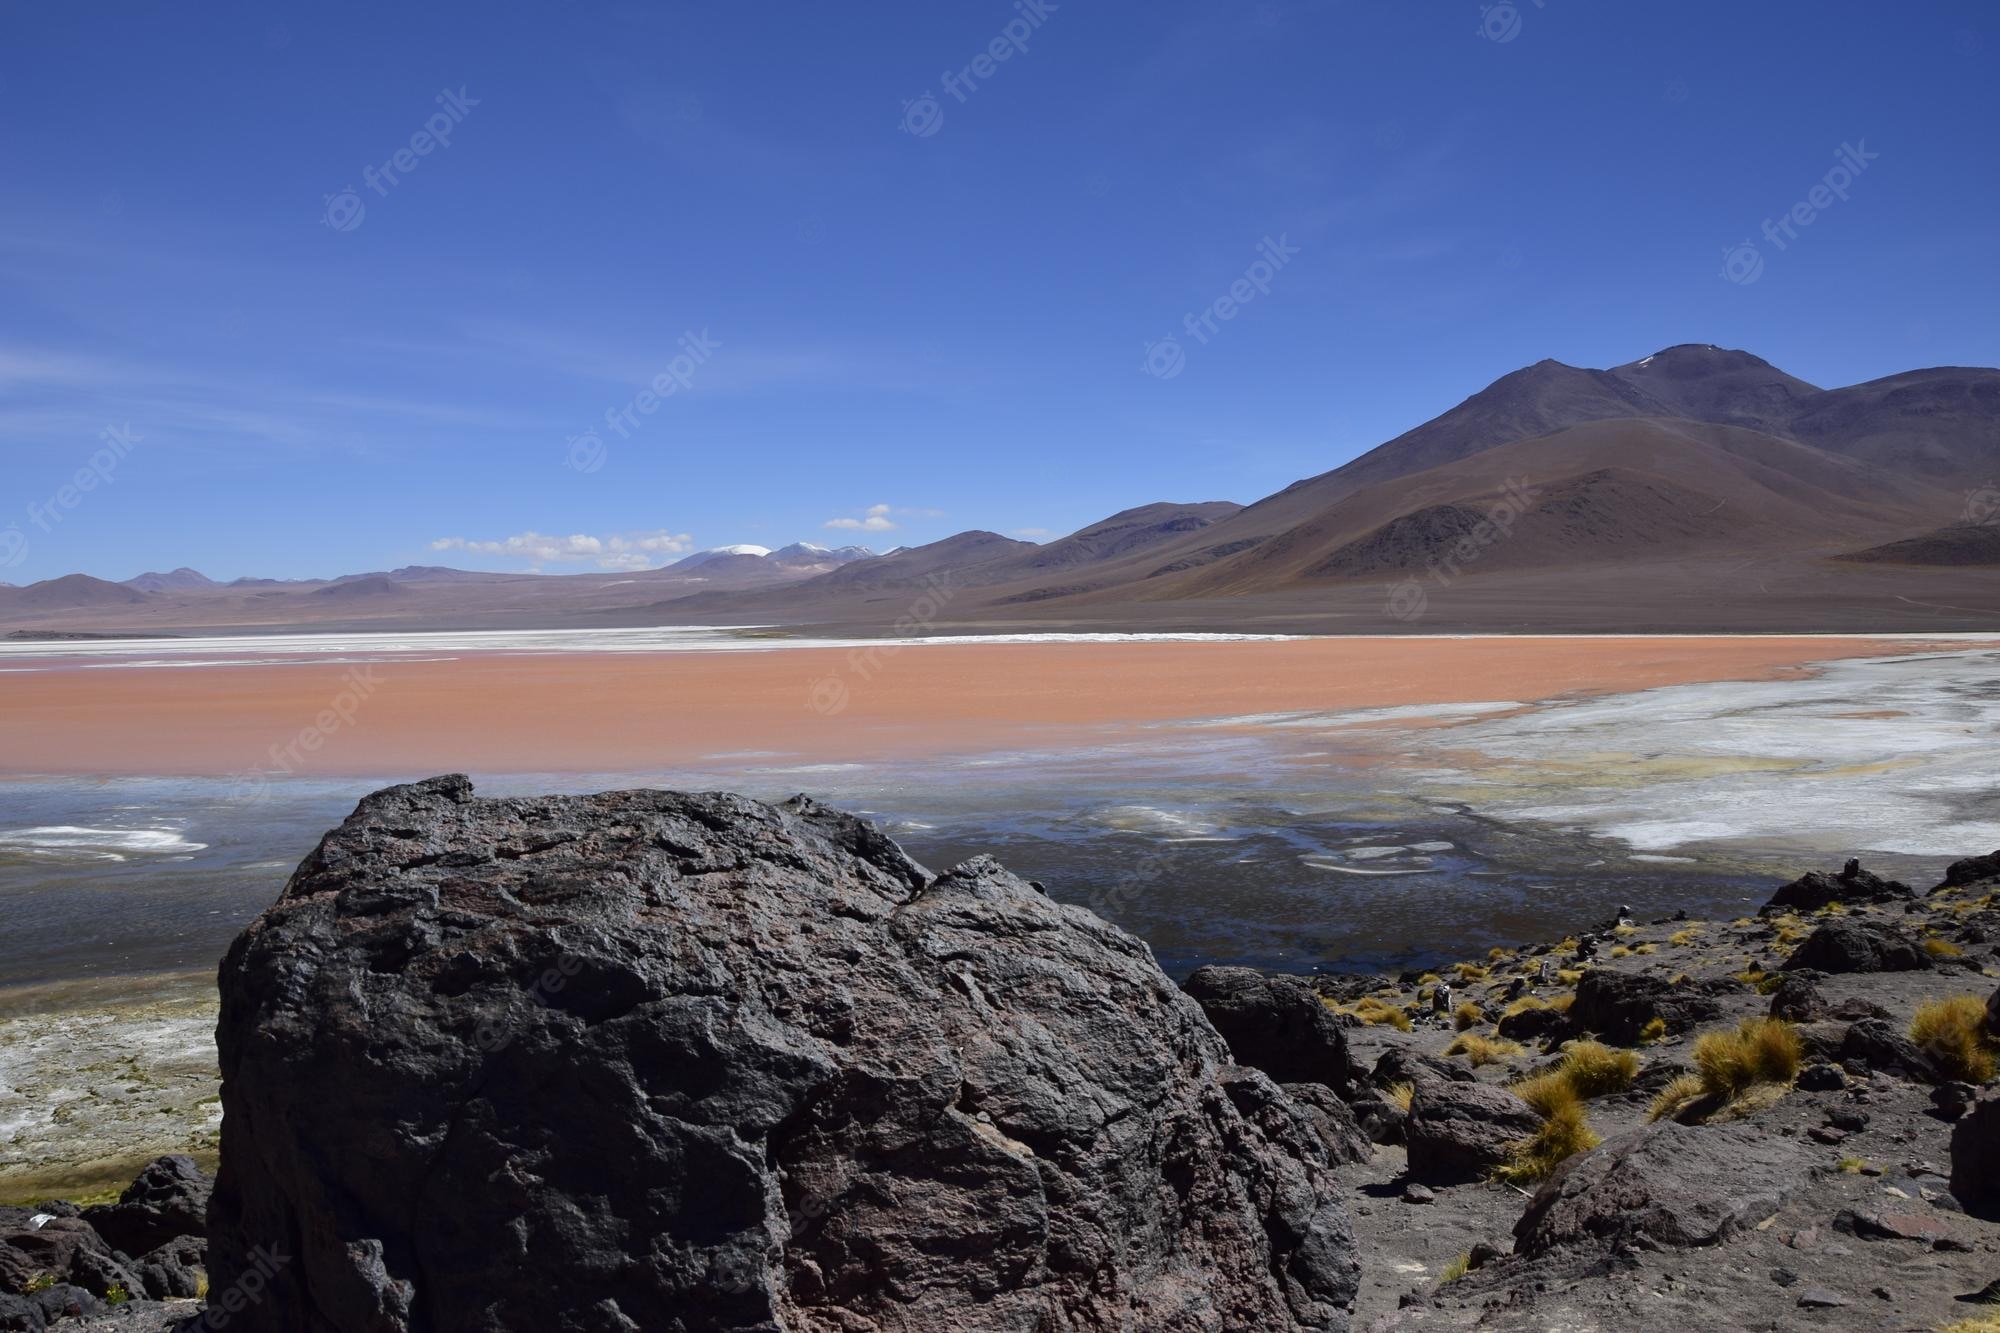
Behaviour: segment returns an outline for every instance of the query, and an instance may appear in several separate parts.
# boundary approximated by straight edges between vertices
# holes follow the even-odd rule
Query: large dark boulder
[[[1948,867],[1943,880],[1932,892],[1948,888],[1960,887],[2000,877],[2000,849],[1990,854],[1966,858],[1951,863]]]
[[[1783,970],[1811,969],[1830,974],[1925,970],[1934,967],[1934,961],[1914,937],[1888,924],[1838,916],[1819,925],[1784,963]]]
[[[2000,1219],[2000,1098],[1990,1097],[1981,1101],[1955,1124],[1951,1140],[1951,1192],[1965,1208],[1984,1217]]]
[[[1810,872],[1778,889],[1764,907],[1762,912],[1789,911],[1816,912],[1834,903],[1853,904],[1911,900],[1917,892],[1909,885],[1882,877],[1861,868],[1859,861],[1850,859],[1839,874],[1831,875],[1820,872]]]
[[[1321,1083],[1349,1096],[1362,1071],[1352,1068],[1345,1033],[1338,1017],[1303,979],[1282,975],[1268,976],[1249,968],[1206,965],[1192,973],[1183,986],[1227,1043],[1237,1062],[1263,1071],[1278,1083]]]
[[[1461,1083],[1432,1079],[1416,1083],[1405,1129],[1410,1177],[1428,1183],[1450,1183],[1476,1179],[1509,1160],[1511,1146],[1535,1133],[1542,1120],[1524,1101],[1504,1088],[1477,1082]]]
[[[1283,1090],[1306,1119],[1325,1146],[1330,1159],[1338,1165],[1365,1162],[1372,1157],[1373,1139],[1368,1127],[1361,1123],[1354,1108],[1326,1085],[1319,1083],[1283,1084]]]
[[[1831,1011],[1831,1007],[1818,985],[1821,974],[1809,968],[1782,974],[1769,1004],[1769,1016],[1795,1023],[1811,1023],[1826,1018]]]
[[[1788,1196],[1806,1181],[1809,1163],[1797,1142],[1744,1125],[1689,1127],[1664,1120],[1612,1138],[1593,1151],[1567,1159],[1538,1190],[1514,1229],[1516,1252],[1529,1257],[1573,1247],[1617,1248],[1631,1246],[1687,1248],[1712,1245],[1775,1214]]]
[[[2000,1041],[2000,988],[1996,990],[1988,999],[1986,1007],[1986,1027],[1989,1035]]]
[[[1838,1054],[1842,1061],[1858,1060],[1866,1064],[1871,1072],[1890,1074],[1907,1080],[1931,1084],[1946,1081],[1946,1076],[1933,1059],[1888,1021],[1871,1018],[1852,1023],[1846,1030]]]
[[[143,1283],[119,1258],[92,1227],[80,1219],[56,1217],[39,1223],[11,1217],[20,1210],[9,1210],[11,1216],[0,1228],[0,1293],[25,1294],[50,1282],[73,1285],[101,1298],[116,1286],[133,1295],[143,1290]]]
[[[207,1208],[213,1182],[189,1156],[175,1155],[160,1157],[145,1167],[116,1204],[87,1207],[82,1215],[113,1248],[131,1256],[143,1255],[183,1236],[199,1237],[205,1234]]]
[[[1573,1031],[1594,1034],[1615,1045],[1626,1046],[1637,1044],[1648,1025],[1656,1018],[1664,1022],[1668,1033],[1682,1032],[1720,1017],[1723,1009],[1717,1000],[1692,984],[1675,985],[1660,977],[1601,968],[1590,970],[1579,980],[1568,1016]]]
[[[728,795],[638,791],[487,801],[454,776],[375,793],[304,861],[279,900],[235,941],[221,969],[222,1163],[210,1212],[210,1286],[227,1290],[270,1245],[285,1259],[230,1333],[456,1333],[474,1330],[1058,1329],[1345,1329],[1358,1278],[1354,1245],[1325,1148],[1310,1119],[1262,1073],[1239,1066],[1198,1007],[1159,970],[1146,946],[1083,909],[1061,905],[984,857],[934,878],[870,825],[802,798],[775,807]]]

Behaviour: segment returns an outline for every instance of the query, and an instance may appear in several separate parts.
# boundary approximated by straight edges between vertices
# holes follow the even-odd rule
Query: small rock
[[[1802,1278],[1796,1271],[1781,1267],[1772,1270],[1771,1275],[1773,1281],[1784,1288],[1796,1285]]]
[[[1823,1287],[1812,1287],[1801,1293],[1797,1300],[1798,1307],[1808,1309],[1837,1308],[1849,1305],[1850,1301]]]
[[[1957,1080],[1941,1084],[1932,1091],[1931,1100],[1938,1114],[1946,1120],[1956,1121],[1968,1112],[1976,1102],[1978,1091],[1969,1084]]]
[[[1826,1118],[1828,1124],[1837,1129],[1850,1132],[1857,1132],[1863,1130],[1869,1122],[1869,1116],[1864,1112],[1850,1108],[1834,1108],[1828,1111]]]
[[[1798,1076],[1798,1088],[1808,1091],[1835,1091],[1846,1087],[1847,1079],[1841,1069],[1830,1063],[1821,1062],[1807,1066]]]
[[[1950,1234],[1948,1225],[1935,1216],[1906,1210],[1883,1209],[1879,1211],[1842,1210],[1836,1217],[1833,1224],[1836,1229],[1866,1240],[1916,1240],[1928,1244]]]
[[[1437,1197],[1433,1191],[1420,1183],[1411,1182],[1404,1187],[1402,1198],[1404,1202],[1417,1205],[1427,1205],[1435,1203]]]
[[[1818,1143],[1829,1146],[1836,1146],[1843,1142],[1848,1136],[1846,1132],[1838,1129],[1821,1126],[1814,1126],[1807,1131],[1808,1136]]]
[[[1893,1300],[1892,1292],[1885,1286],[1878,1286],[1871,1289],[1871,1294],[1884,1301]]]

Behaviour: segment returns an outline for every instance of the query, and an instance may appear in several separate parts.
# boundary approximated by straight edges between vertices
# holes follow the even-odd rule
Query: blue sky
[[[1825,386],[1936,364],[1998,364],[2000,17],[1986,4],[1634,5],[1568,0],[1193,4],[979,2],[845,6],[746,2],[709,6],[261,5],[9,6],[0,25],[0,580],[192,565],[218,577],[321,575],[415,562],[587,572],[730,542],[920,543],[966,528],[1054,534],[1150,499],[1253,499],[1342,462],[1537,358],[1612,365],[1680,341],[1742,346]],[[1781,250],[1760,231],[1823,183],[1844,143],[1877,156]],[[1723,252],[1748,240],[1763,263],[1754,283],[1726,279]],[[1246,280],[1251,298],[1195,336],[1185,326]],[[109,482],[58,496],[95,453]],[[1267,237],[1296,252],[1256,270]],[[653,379],[674,391],[641,411]],[[997,38],[1008,59],[973,66]]]

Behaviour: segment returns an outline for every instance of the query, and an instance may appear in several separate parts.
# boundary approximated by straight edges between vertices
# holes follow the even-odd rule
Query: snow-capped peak
[[[772,553],[770,548],[754,544],[735,544],[709,548],[701,553],[707,555],[736,555],[767,556]]]

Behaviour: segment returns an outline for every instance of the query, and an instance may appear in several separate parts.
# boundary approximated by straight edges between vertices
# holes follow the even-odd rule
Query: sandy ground
[[[1254,714],[1501,700],[1532,701],[1581,692],[1619,692],[1701,681],[1776,678],[1815,662],[1923,649],[1920,641],[1808,636],[1636,637],[1332,638],[1291,641],[919,645],[617,655],[470,653],[442,660],[377,656],[365,660],[108,669],[100,662],[45,661],[0,683],[0,749],[12,774],[205,775],[258,772],[321,776],[494,772],[640,771],[749,752],[851,762],[1076,740],[1078,728]]]

